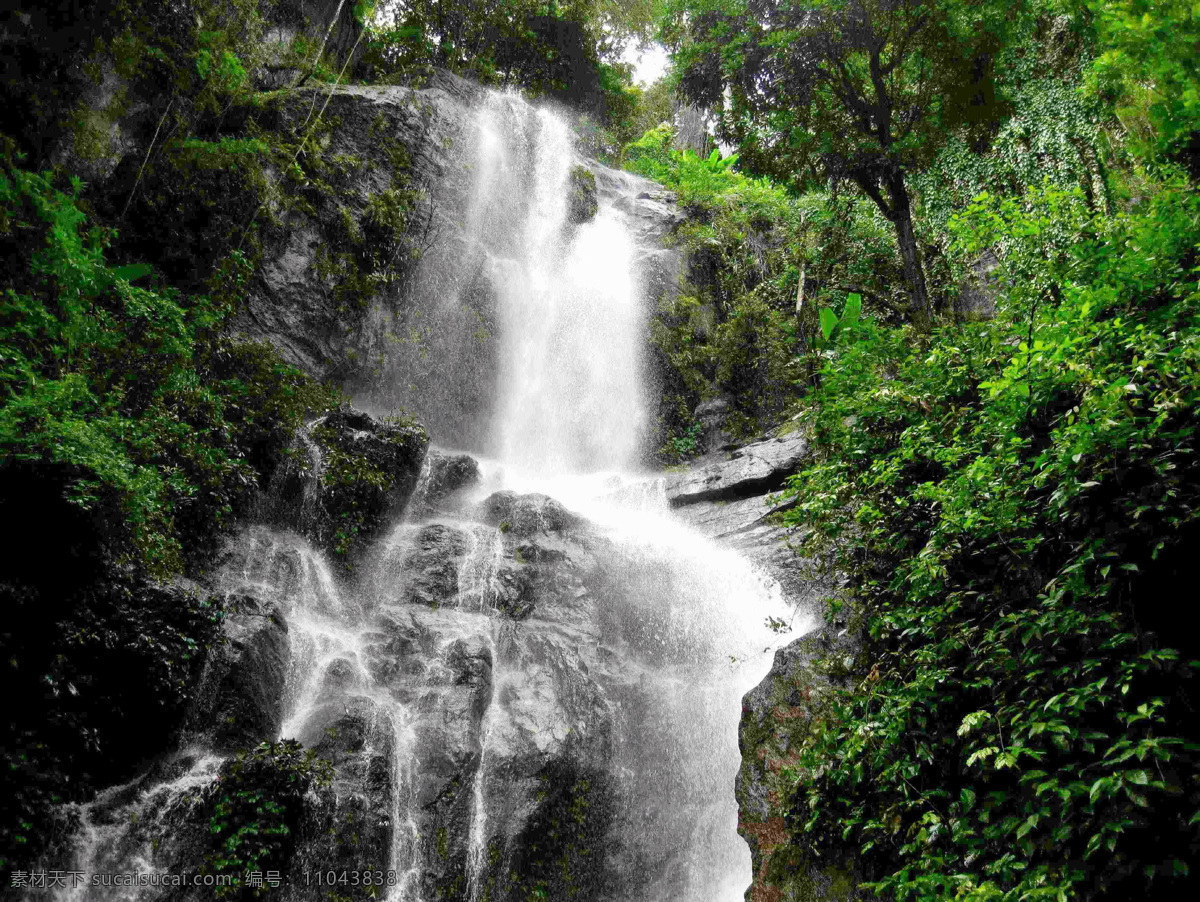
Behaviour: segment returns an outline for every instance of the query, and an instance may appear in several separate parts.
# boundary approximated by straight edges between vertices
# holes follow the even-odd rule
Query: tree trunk
[[[801,228],[802,240],[805,246],[801,253],[799,278],[795,304],[796,330],[798,349],[802,351],[806,348],[806,339],[803,316],[803,310],[805,302],[806,272],[806,253],[807,237],[805,227],[805,212],[801,210]]]
[[[928,329],[932,323],[932,312],[912,223],[910,201],[904,182],[903,174],[898,172],[888,176],[887,183],[891,201],[891,219],[896,228],[898,244],[902,259],[911,302],[911,315],[914,323],[920,330]]]
[[[910,317],[918,329],[927,330],[932,326],[932,312],[912,223],[910,199],[905,186],[903,172],[897,169],[880,176],[878,170],[863,169],[851,172],[851,176],[859,187],[873,200],[884,215],[896,228],[898,246],[902,257],[905,276],[910,296]],[[879,183],[881,179],[887,190],[888,198],[884,198]]]

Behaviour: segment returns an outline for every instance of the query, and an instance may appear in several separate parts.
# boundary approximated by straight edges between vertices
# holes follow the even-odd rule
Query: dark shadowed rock
[[[414,496],[410,517],[423,515],[440,508],[459,491],[477,484],[480,478],[479,464],[473,457],[464,454],[450,455],[431,448],[427,458],[427,467],[422,484],[419,488],[418,496]]]
[[[808,442],[804,433],[792,433],[745,446],[732,452],[730,459],[680,473],[667,475],[666,494],[672,506],[677,507],[703,501],[724,500],[748,497],[781,488],[787,477],[798,469],[808,453]]]
[[[390,714],[369,698],[355,697],[332,701],[312,713],[300,737],[304,745],[333,765],[333,784],[308,801],[300,841],[294,858],[298,866],[290,881],[298,899],[328,899],[328,888],[305,884],[303,871],[323,870],[386,871],[390,866],[394,787],[392,758],[395,736]]]
[[[701,402],[693,413],[693,420],[700,425],[702,431],[700,444],[704,452],[709,453],[727,451],[734,448],[734,443],[728,429],[728,418],[733,408],[731,400],[728,396],[720,395]]]
[[[298,84],[306,73],[308,59],[295,51],[297,39],[303,39],[303,46],[323,46],[326,55],[339,66],[351,64],[361,58],[367,46],[359,40],[365,25],[355,14],[357,4],[338,0],[278,0],[265,6],[268,16],[263,41],[264,59],[262,67],[253,73],[255,85],[259,90],[274,90]]]
[[[282,608],[278,603],[259,600],[246,594],[228,598],[220,642],[212,650],[196,704],[189,716],[188,731],[204,736],[212,750],[230,753],[276,739],[282,721],[284,687],[289,659],[288,628]]]
[[[459,593],[459,572],[462,559],[469,547],[469,537],[461,530],[441,524],[431,524],[421,529],[410,551],[401,563],[393,585],[399,589],[399,601],[436,607],[453,599]]]

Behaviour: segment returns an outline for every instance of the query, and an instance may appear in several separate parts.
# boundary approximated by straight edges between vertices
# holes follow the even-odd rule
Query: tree
[[[1187,164],[1194,178],[1200,178],[1200,6],[1181,0],[1086,0],[1087,9],[1094,17],[1103,52],[1094,62],[1087,81],[1092,92],[1109,100],[1134,149],[1146,158],[1158,154]]]
[[[994,82],[994,60],[1024,16],[1028,3],[987,0],[969,5],[956,0],[671,0],[663,29],[664,40],[672,50],[683,95],[720,112],[721,137],[738,145],[743,165],[799,190],[814,175],[849,179],[870,197],[895,227],[915,322],[929,323],[931,310],[915,236],[906,173],[931,161],[950,134],[963,130],[986,131],[1005,115]]]

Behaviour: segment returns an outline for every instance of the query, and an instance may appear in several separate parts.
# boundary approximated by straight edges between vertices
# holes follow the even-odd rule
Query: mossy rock
[[[347,407],[330,413],[301,430],[291,452],[291,459],[281,468],[271,486],[271,513],[274,520],[291,528],[297,528],[313,542],[327,550],[350,568],[365,546],[405,507],[417,484],[428,447],[428,435],[423,427],[412,421],[380,421],[363,412]]]
[[[865,879],[853,849],[848,849],[835,860],[814,857],[795,840],[787,819],[799,763],[798,750],[810,731],[825,717],[829,692],[844,682],[847,660],[853,661],[861,654],[858,645],[847,631],[827,627],[795,641],[777,653],[771,670],[763,681],[744,697],[739,735],[742,763],[736,782],[739,816],[738,830],[751,848],[754,878],[746,899],[753,902],[855,902],[869,897],[857,887]]]
[[[589,221],[596,216],[599,206],[597,196],[595,174],[584,166],[577,165],[572,168],[569,179],[568,216],[570,222],[577,224]]]

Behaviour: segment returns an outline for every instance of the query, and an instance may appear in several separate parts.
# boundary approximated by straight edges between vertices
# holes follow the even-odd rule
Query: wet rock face
[[[434,608],[451,601],[457,596],[460,586],[459,578],[464,556],[468,553],[470,542],[468,535],[456,528],[440,524],[431,524],[420,529],[407,556],[393,564],[396,578],[391,588],[397,593],[391,599],[398,603],[419,604]]]
[[[540,532],[556,533],[582,524],[582,520],[564,508],[562,504],[547,496],[534,493],[521,495],[511,491],[499,491],[490,496],[481,504],[481,518],[484,522],[498,527],[503,532],[512,531],[518,535],[530,535]]]
[[[597,197],[595,174],[583,166],[575,166],[570,173],[568,207],[568,221],[574,224],[579,224],[589,221],[594,218],[599,208]]]
[[[252,74],[258,90],[275,90],[295,84],[303,77],[304,72],[296,68],[296,55],[291,48],[296,38],[305,38],[314,45],[324,45],[326,53],[340,66],[360,59],[365,49],[359,39],[365,25],[355,17],[355,4],[336,0],[280,0],[267,6],[268,17],[263,43],[266,58],[262,67]]]
[[[807,459],[808,445],[803,433],[791,433],[734,449],[727,459],[701,464],[681,473],[669,475],[666,487],[667,497],[679,516],[699,531],[738,549],[761,566],[778,581],[785,594],[803,607],[815,611],[823,610],[823,599],[829,588],[813,578],[809,562],[799,557],[788,544],[793,531],[774,522],[773,516],[792,506],[796,501],[773,494],[784,487],[787,477],[798,470]]]
[[[725,642],[671,625],[698,604],[687,573],[607,534],[544,495],[498,492],[474,508],[397,524],[351,572],[332,571],[317,550],[296,533],[251,526],[232,544],[213,582],[239,611],[225,623],[230,638],[211,674],[212,689],[197,722],[234,710],[233,724],[195,730],[190,758],[179,756],[88,814],[110,858],[88,860],[112,870],[135,859],[194,874],[213,847],[206,828],[219,776],[231,774],[229,749],[276,723],[274,739],[294,739],[331,767],[331,785],[305,794],[280,869],[289,881],[289,900],[328,899],[328,888],[304,882],[316,869],[394,872],[400,898],[526,902],[529,898],[606,900],[703,898],[711,874],[729,875],[724,861],[706,867],[711,835],[730,832],[729,786],[734,758],[698,776],[689,763],[705,749],[741,690],[707,686],[710,665],[728,669]],[[280,636],[287,643],[286,678],[278,680]],[[368,899],[365,887],[337,889],[343,898]]]
[[[639,244],[649,248],[657,246],[687,221],[687,217],[677,205],[677,197],[657,183],[625,171],[594,166],[598,196],[609,200],[629,217],[631,229]]]
[[[389,713],[368,697],[352,697],[330,700],[313,712],[299,738],[306,748],[311,749],[316,757],[331,762],[335,773],[332,783],[307,801],[301,833],[303,837],[294,854],[292,886],[302,888],[295,898],[326,899],[327,888],[312,886],[304,890],[304,870],[387,871],[391,858],[391,822],[393,809],[393,763],[395,735]]]
[[[428,484],[426,492],[426,502],[431,505],[436,505],[462,489],[475,485],[480,480],[480,472],[478,462],[467,454],[448,455],[432,450],[429,455],[429,465]]]
[[[860,651],[844,614],[824,628],[795,641],[777,653],[767,677],[744,697],[738,741],[742,757],[735,787],[739,811],[738,831],[750,846],[754,879],[746,894],[747,902],[857,902],[868,897],[856,889],[863,876],[853,858],[810,860],[788,844],[792,834],[785,822],[794,786],[782,777],[782,769],[798,765],[796,750],[832,687],[838,684],[838,672],[818,663],[822,660],[840,661]],[[808,445],[803,433],[775,437],[734,450],[728,459],[705,463],[669,477],[665,492],[678,515],[699,530],[741,551],[772,575],[789,598],[827,622],[826,601],[832,587],[814,579],[809,564],[788,545],[792,530],[774,522],[773,517],[796,502],[773,495],[807,461]]]
[[[751,848],[754,880],[746,895],[747,902],[773,902],[782,898],[809,902],[857,902],[872,897],[857,887],[864,877],[855,859],[850,855],[837,859],[808,857],[787,843],[792,833],[784,821],[795,785],[783,776],[783,769],[799,766],[798,747],[821,712],[831,688],[841,684],[838,668],[821,663],[857,655],[858,647],[845,630],[825,629],[796,641],[776,653],[772,669],[762,683],[745,696],[738,736],[743,762],[737,777],[736,792],[739,808],[739,831]]]
[[[733,409],[732,400],[729,396],[719,396],[707,400],[698,405],[693,414],[693,420],[701,426],[701,447],[707,453],[733,450],[735,446],[728,429],[728,418]]]
[[[604,835],[613,803],[611,780],[613,711],[600,681],[613,667],[600,654],[600,625],[593,605],[604,584],[593,553],[594,538],[576,517],[544,495],[493,494],[479,509],[484,522],[436,522],[401,526],[374,572],[380,618],[365,650],[375,682],[407,711],[403,813],[398,816],[400,865],[429,898],[527,899],[541,889],[550,898],[567,898],[575,892],[595,899],[604,866]]]
[[[282,704],[289,654],[286,619],[281,604],[242,595],[227,599],[220,642],[212,649],[196,703],[188,718],[188,732],[204,731],[212,748],[218,752],[231,753],[276,738],[282,722]]]

